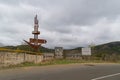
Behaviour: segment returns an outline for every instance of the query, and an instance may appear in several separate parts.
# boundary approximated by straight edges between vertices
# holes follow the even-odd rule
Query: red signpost
[[[30,38],[29,41],[29,42],[25,40],[24,41],[34,49],[37,51],[38,51],[38,50],[42,43],[43,44],[47,43],[48,42],[44,39],[38,39],[38,35],[40,34],[40,31],[38,31],[39,26],[37,16],[37,14],[34,19],[34,31],[32,31],[32,34],[34,34],[34,38]]]

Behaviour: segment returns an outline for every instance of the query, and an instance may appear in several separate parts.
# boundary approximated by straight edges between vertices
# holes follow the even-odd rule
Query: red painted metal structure
[[[24,41],[34,49],[37,51],[38,51],[38,50],[42,43],[43,44],[47,43],[48,42],[44,39],[38,39],[38,35],[40,34],[40,31],[38,31],[39,26],[37,16],[37,14],[34,19],[34,31],[32,31],[32,33],[34,36],[34,38],[30,38],[29,41],[29,42],[25,40]]]

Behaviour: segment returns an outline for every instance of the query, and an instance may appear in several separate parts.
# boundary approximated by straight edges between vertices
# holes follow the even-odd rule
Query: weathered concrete
[[[44,53],[43,56],[43,60],[49,60],[54,59],[54,53]]]
[[[82,59],[82,57],[80,53],[69,53],[65,55],[66,57],[64,58],[69,59]]]
[[[13,64],[11,65],[18,64],[25,62],[31,62],[38,63],[42,61],[43,59],[43,55],[33,55],[24,53],[20,53],[6,52],[0,52],[0,64],[9,65]]]

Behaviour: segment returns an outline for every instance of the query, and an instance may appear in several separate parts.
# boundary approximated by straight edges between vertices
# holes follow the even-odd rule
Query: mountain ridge
[[[111,42],[107,43],[94,46],[91,47],[92,51],[92,54],[120,54],[120,41],[115,41],[117,42]],[[20,50],[33,51],[34,53],[34,51],[30,46],[26,45],[19,45],[17,46],[4,46],[3,48],[11,49],[14,50],[18,50],[16,49]],[[51,49],[41,46],[39,49],[40,52],[45,53],[54,53],[54,49]],[[64,49],[65,54],[66,53],[68,53],[72,52],[72,53],[76,52],[80,52],[82,47],[77,47],[73,49]]]

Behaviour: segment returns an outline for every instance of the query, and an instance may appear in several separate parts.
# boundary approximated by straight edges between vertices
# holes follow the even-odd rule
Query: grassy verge
[[[51,65],[64,64],[69,64],[80,63],[78,64],[83,63],[120,63],[118,62],[105,61],[99,60],[68,60],[64,59],[60,59],[58,60],[54,60],[44,61],[40,63],[36,64],[32,62],[25,62],[20,64],[14,65],[5,66],[0,68],[0,70],[3,69],[11,69],[23,67],[36,66],[44,66]]]

